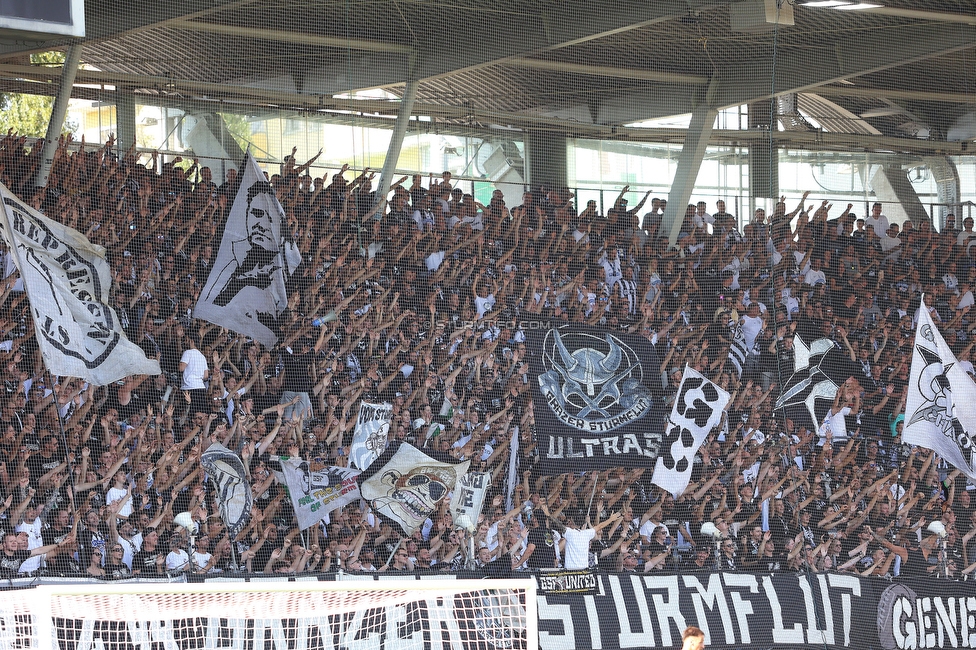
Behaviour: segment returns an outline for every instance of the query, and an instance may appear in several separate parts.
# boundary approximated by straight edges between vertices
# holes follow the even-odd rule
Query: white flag
[[[305,530],[324,518],[329,512],[359,499],[360,493],[358,482],[359,471],[351,468],[320,466],[317,470],[309,462],[299,458],[279,457],[278,458],[300,530]]]
[[[450,508],[453,520],[457,526],[462,515],[466,515],[469,521],[476,525],[480,516],[488,489],[491,485],[491,473],[469,472],[457,479],[451,501]]]
[[[389,446],[385,452],[360,475],[359,481],[362,497],[368,501],[375,512],[385,519],[398,524],[409,536],[422,527],[428,518],[432,518],[453,489],[458,479],[467,473],[470,461],[448,462],[449,456],[431,451],[418,449],[406,442]]]
[[[364,470],[387,448],[392,411],[392,405],[388,403],[374,404],[362,401],[350,449],[350,460],[359,470]]]
[[[294,259],[294,247],[288,235],[284,212],[270,184],[252,157],[248,153],[241,174],[241,183],[229,213],[215,262],[194,311],[194,316],[248,336],[269,348],[278,341],[278,318],[287,305],[286,281],[300,260]]]
[[[976,481],[976,449],[970,433],[976,431],[976,384],[960,365],[933,322],[924,301],[924,295],[915,336],[902,439],[906,443],[919,445],[933,450],[949,463],[962,471],[972,481]]]
[[[709,432],[719,424],[724,409],[730,398],[729,393],[686,365],[681,383],[666,429],[653,474],[652,482],[662,487],[677,498],[687,488],[692,472],[694,458]]]
[[[111,275],[103,247],[93,244],[79,232],[49,219],[22,202],[0,183],[3,206],[0,218],[2,235],[10,250],[10,254],[20,273],[31,306],[37,342],[48,370],[53,374],[82,378],[95,385],[105,385],[132,375],[161,373],[158,362],[147,358],[140,348],[126,338],[115,310],[108,304],[111,282]]]

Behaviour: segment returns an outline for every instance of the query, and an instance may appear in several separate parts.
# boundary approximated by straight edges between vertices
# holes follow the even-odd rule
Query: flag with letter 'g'
[[[663,442],[657,458],[652,481],[669,492],[676,498],[687,488],[692,473],[694,457],[710,431],[720,423],[724,409],[730,399],[730,394],[693,369],[686,365],[680,387],[667,424]]]
[[[932,450],[961,471],[972,481],[976,481],[976,447],[972,438],[976,429],[976,384],[961,366],[933,322],[924,301],[924,295],[916,331],[907,395],[902,438],[905,443],[919,445]]]
[[[35,329],[35,336],[46,366],[52,374],[82,378],[91,384],[105,385],[132,375],[161,373],[158,362],[147,358],[142,350],[126,338],[116,312],[108,303],[111,283],[111,275],[103,247],[93,244],[78,231],[49,219],[21,201],[6,187],[0,184],[0,198],[4,207],[0,212],[0,231],[21,277],[31,308]]]

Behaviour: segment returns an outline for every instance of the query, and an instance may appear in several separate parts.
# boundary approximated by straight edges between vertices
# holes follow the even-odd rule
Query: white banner
[[[459,477],[466,474],[471,461],[453,463],[441,460],[407,443],[402,443],[395,447],[392,446],[360,476],[360,487],[363,498],[369,501],[375,512],[396,523],[410,536],[421,527],[427,519],[433,516],[442,502],[454,488]]]
[[[250,337],[269,348],[278,341],[278,318],[287,305],[286,280],[300,260],[294,259],[294,246],[288,235],[284,212],[271,186],[253,158],[248,154],[243,165],[241,184],[229,213],[218,252],[212,270],[194,311],[194,316],[227,328]]]
[[[24,284],[33,315],[35,335],[46,366],[52,374],[82,378],[95,385],[105,385],[132,375],[160,373],[158,361],[147,359],[142,350],[126,338],[115,310],[108,303],[112,276],[102,247],[91,243],[79,232],[47,218],[22,202],[0,183],[3,209],[0,213],[0,230]]]
[[[976,481],[976,448],[971,436],[976,430],[976,384],[961,366],[935,325],[925,305],[924,295],[915,336],[902,437],[904,442],[932,449],[944,459],[967,475],[971,481]]]
[[[360,471],[350,468],[323,466],[313,470],[310,462],[299,458],[279,457],[283,475],[285,480],[300,529],[304,530],[321,520],[331,511],[348,504],[360,498],[360,493],[357,479]]]
[[[451,500],[450,509],[455,526],[458,526],[458,522],[461,515],[466,515],[472,523],[476,525],[482,510],[487,491],[491,484],[491,473],[469,472],[458,479]]]
[[[389,433],[392,410],[392,405],[388,403],[374,404],[362,401],[350,449],[350,460],[359,470],[364,470],[386,449],[389,439]]]
[[[687,487],[691,477],[694,458],[709,432],[719,424],[724,408],[731,398],[728,393],[696,371],[686,365],[681,383],[664,435],[652,478],[652,482],[662,487],[677,498]]]

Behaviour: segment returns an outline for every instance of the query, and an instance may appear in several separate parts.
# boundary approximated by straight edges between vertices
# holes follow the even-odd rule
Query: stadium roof
[[[962,152],[972,135],[957,128],[976,107],[976,6],[965,0],[871,0],[873,5],[839,7],[807,6],[800,0],[777,7],[775,0],[706,1],[702,0],[477,0],[172,0],[168,1],[88,0],[79,84],[98,84],[111,90],[155,96],[144,101],[212,106],[215,111],[299,110],[307,113],[345,111],[394,116],[407,78],[420,81],[414,112],[447,124],[545,129],[585,136],[637,139],[681,134],[635,129],[627,125],[690,112],[703,101],[719,108],[767,101],[773,95],[793,97],[780,112],[786,138],[802,146],[831,146],[842,142],[861,147]],[[0,42],[0,90],[54,92],[55,85],[35,83],[55,79],[61,70],[31,65],[26,53],[64,48],[72,39],[60,36],[47,41]],[[390,95],[361,99],[368,89],[385,89]],[[78,86],[76,96],[93,93]]]

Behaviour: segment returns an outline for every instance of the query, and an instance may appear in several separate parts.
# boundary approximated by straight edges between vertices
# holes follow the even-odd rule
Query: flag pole
[[[74,472],[77,459],[69,462],[69,449],[63,420],[58,403],[58,395],[55,389],[54,377],[49,368],[45,366],[45,370],[51,387],[53,399],[53,406],[55,409],[59,426],[61,444],[64,450],[65,457],[65,461],[67,465],[70,490],[70,501],[75,512],[73,513],[76,522],[78,519],[77,505],[75,501],[75,479]]]

